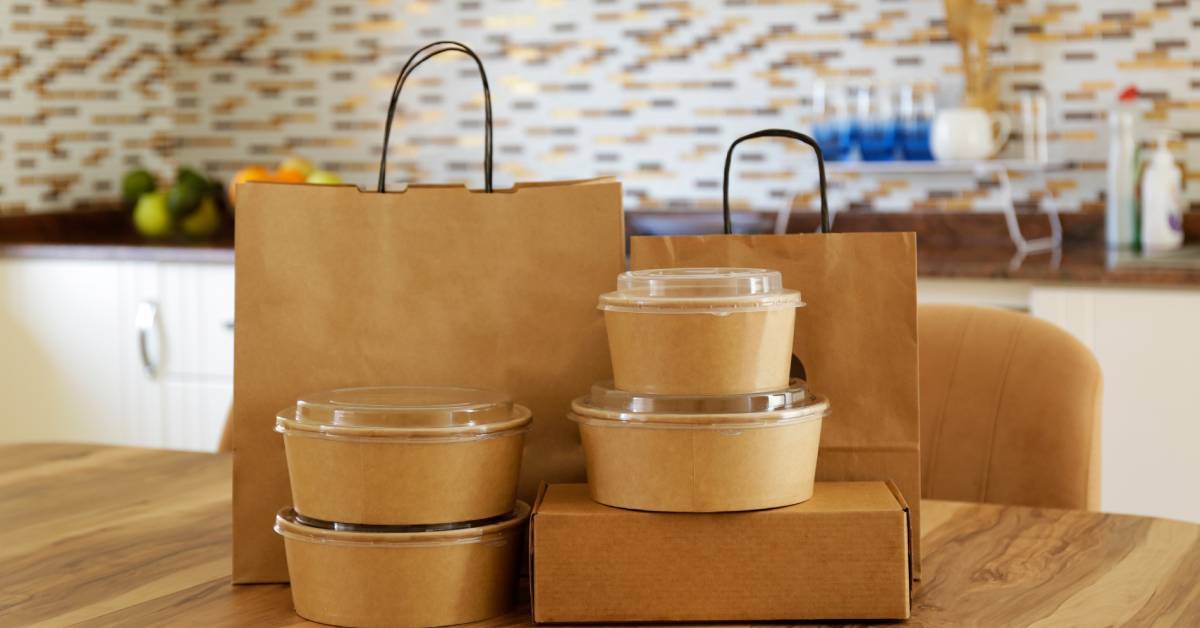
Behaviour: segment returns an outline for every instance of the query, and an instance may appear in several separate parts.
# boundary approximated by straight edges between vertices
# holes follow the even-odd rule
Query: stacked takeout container
[[[530,411],[501,394],[468,388],[422,387],[376,387],[341,389],[306,396],[277,416],[276,431],[283,433],[294,505],[277,514],[275,529],[284,539],[296,613],[311,620],[338,625],[444,625],[476,621],[506,612],[511,607],[524,526],[531,508],[515,498],[525,432],[531,421]]]
[[[783,288],[781,274],[772,270],[733,268],[685,268],[635,271],[619,275],[617,290],[601,296],[613,365],[614,381],[597,383],[589,394],[574,401],[570,418],[578,423],[586,454],[590,494],[597,503],[629,509],[680,512],[725,512],[772,508],[801,503],[812,496],[822,419],[830,412],[827,400],[808,391],[804,381],[790,378],[796,310],[803,305],[799,292]]]
[[[798,292],[784,288],[779,271],[742,268],[680,268],[627,272],[619,275],[617,290],[600,296],[612,356],[613,380],[596,383],[588,394],[575,400],[568,417],[578,424],[586,458],[588,483],[544,485],[533,505],[530,525],[532,613],[535,623],[629,623],[867,619],[905,619],[910,614],[909,524],[907,508],[894,485],[881,480],[814,483],[823,421],[829,414],[829,402],[792,376],[794,339],[798,309],[804,305]],[[862,476],[876,475],[864,466]]]

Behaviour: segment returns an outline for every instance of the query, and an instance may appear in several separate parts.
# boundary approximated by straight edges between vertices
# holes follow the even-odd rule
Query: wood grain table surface
[[[307,623],[292,613],[289,590],[285,585],[231,586],[230,457],[223,455],[87,445],[41,444],[0,446],[0,518],[6,530],[0,545],[0,626],[56,625],[146,626],[165,625],[210,626],[287,626]],[[1165,625],[1200,626],[1200,526],[1176,521],[1064,510],[928,501],[924,505],[925,575],[916,588],[911,625],[990,626]],[[519,611],[485,625],[528,625],[528,616]]]

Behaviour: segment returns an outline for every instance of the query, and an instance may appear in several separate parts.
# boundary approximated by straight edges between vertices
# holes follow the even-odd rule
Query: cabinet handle
[[[157,379],[159,372],[159,364],[151,358],[149,347],[149,338],[151,334],[157,335],[158,329],[158,316],[159,306],[155,301],[145,300],[138,303],[135,318],[135,325],[138,335],[138,347],[143,370],[149,379]]]

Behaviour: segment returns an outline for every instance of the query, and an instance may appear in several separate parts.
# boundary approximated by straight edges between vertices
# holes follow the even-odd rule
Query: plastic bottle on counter
[[[1136,185],[1138,150],[1136,129],[1138,112],[1133,105],[1138,93],[1135,87],[1128,87],[1120,93],[1117,105],[1109,112],[1109,150],[1107,174],[1107,201],[1105,221],[1106,244],[1111,248],[1125,248],[1134,247],[1138,244],[1136,194]]]
[[[1183,216],[1183,174],[1168,146],[1169,140],[1178,133],[1171,131],[1161,131],[1158,136],[1157,146],[1142,176],[1141,189],[1141,239],[1143,249],[1149,251],[1165,251],[1179,248],[1183,242],[1182,220]]]

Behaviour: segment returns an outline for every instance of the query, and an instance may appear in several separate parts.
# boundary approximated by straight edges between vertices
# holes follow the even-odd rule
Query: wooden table
[[[230,457],[220,455],[81,445],[50,444],[0,447],[0,517],[6,532],[0,547],[0,627],[38,623],[139,626],[175,624],[281,626],[307,623],[293,614],[286,585],[230,585]],[[924,509],[925,574],[915,596],[912,625],[1041,625],[1149,624],[1200,626],[1200,526],[1170,520],[1035,508],[927,501]],[[528,617],[518,612],[488,625],[527,625]]]

